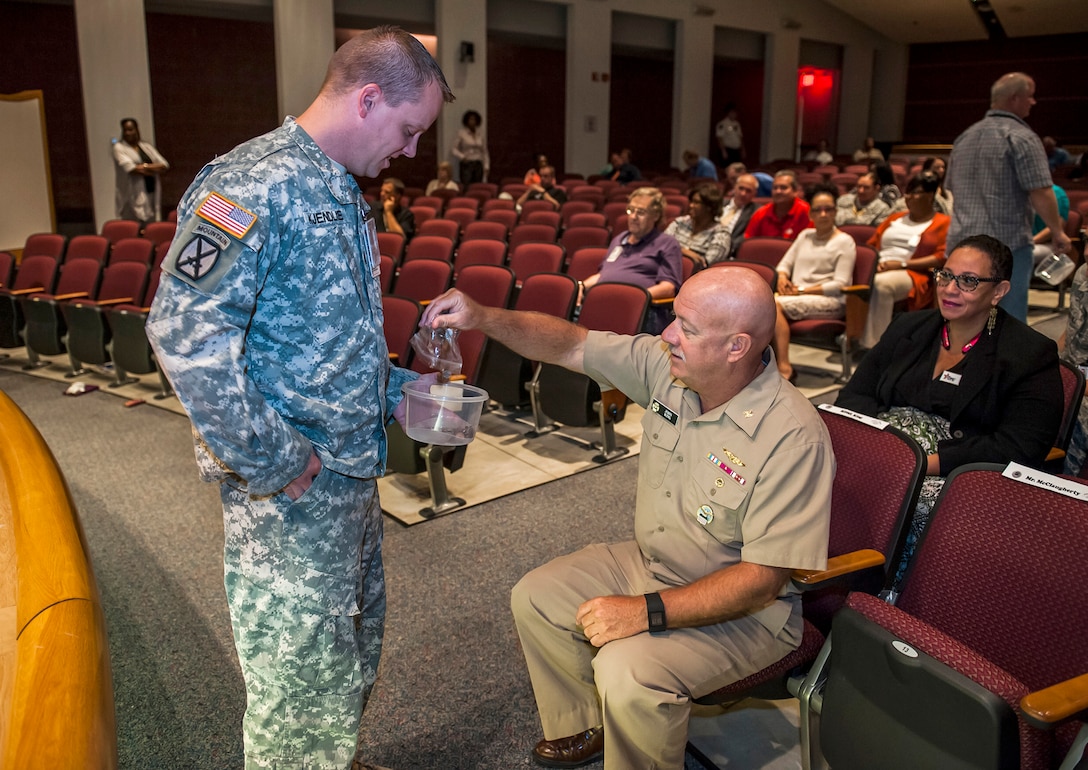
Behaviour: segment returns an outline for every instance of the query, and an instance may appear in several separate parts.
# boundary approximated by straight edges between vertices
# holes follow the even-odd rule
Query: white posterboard
[[[0,94],[0,198],[4,203],[0,208],[0,250],[22,250],[28,235],[43,232],[55,232],[56,224],[47,146],[43,95],[41,91],[25,91],[14,94]]]

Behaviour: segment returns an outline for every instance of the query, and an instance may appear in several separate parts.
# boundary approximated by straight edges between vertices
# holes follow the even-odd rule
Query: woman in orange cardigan
[[[946,239],[951,218],[936,211],[933,203],[940,182],[935,175],[923,172],[914,176],[907,184],[905,195],[907,210],[889,216],[878,228],[868,243],[878,252],[879,261],[873,283],[868,316],[860,344],[865,350],[874,347],[891,322],[894,304],[906,298],[909,310],[928,308],[933,302],[932,270],[943,266],[945,261]]]

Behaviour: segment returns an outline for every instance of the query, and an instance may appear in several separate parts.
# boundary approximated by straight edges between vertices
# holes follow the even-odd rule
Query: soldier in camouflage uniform
[[[179,232],[162,264],[164,275],[146,327],[156,354],[191,419],[202,478],[220,483],[225,529],[225,584],[237,649],[247,689],[247,709],[243,722],[246,768],[346,768],[354,762],[360,716],[376,676],[384,625],[385,589],[381,554],[382,522],[375,481],[385,471],[387,422],[399,413],[400,386],[416,374],[390,366],[382,329],[378,249],[369,210],[351,173],[374,178],[398,155],[414,156],[418,140],[452,96],[439,67],[419,43],[399,29],[385,27],[366,32],[341,47],[332,59],[320,94],[301,116],[213,161],[201,171],[179,204]]]
[[[1074,274],[1070,292],[1070,308],[1067,328],[1063,336],[1061,358],[1065,361],[1080,368],[1088,377],[1088,265],[1082,264]],[[1077,423],[1074,428],[1067,454],[1064,472],[1073,475],[1081,473],[1088,461],[1088,392],[1080,404]]]

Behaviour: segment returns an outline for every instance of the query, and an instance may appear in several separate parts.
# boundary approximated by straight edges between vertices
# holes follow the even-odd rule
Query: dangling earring
[[[992,335],[993,330],[995,326],[998,312],[996,306],[991,306],[988,319],[986,326],[988,336]]]

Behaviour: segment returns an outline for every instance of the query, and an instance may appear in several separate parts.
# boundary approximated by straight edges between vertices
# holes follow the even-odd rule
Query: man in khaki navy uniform
[[[374,225],[353,174],[376,179],[395,156],[415,154],[418,139],[452,95],[438,66],[416,39],[396,28],[380,27],[354,37],[334,54],[319,95],[302,115],[214,160],[200,172],[179,205],[179,233],[163,262],[163,278],[146,327],[159,361],[192,421],[202,478],[220,482],[225,534],[224,575],[236,646],[246,686],[247,706],[242,725],[247,768],[336,769],[370,767],[355,756],[360,717],[376,675],[384,629],[385,587],[381,555],[382,517],[375,487],[387,459],[385,427],[400,402],[400,385],[418,375],[389,365],[382,327],[378,253]]]
[[[823,569],[826,561],[834,457],[827,431],[812,405],[779,375],[769,345],[774,329],[774,299],[766,282],[745,267],[719,266],[696,274],[684,284],[675,302],[676,319],[658,336],[629,337],[595,332],[547,316],[483,308],[454,290],[433,301],[425,312],[422,324],[479,329],[528,358],[559,364],[617,388],[645,408],[635,516],[635,542],[592,545],[529,572],[513,590],[512,606],[546,737],[533,750],[534,761],[550,767],[578,767],[604,755],[605,768],[682,768],[691,701],[777,661],[799,644],[802,632],[800,600],[788,580],[791,569]]]

